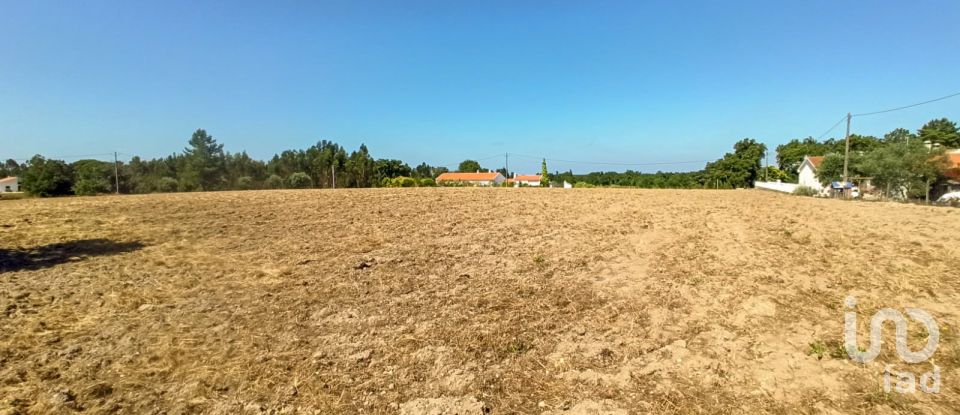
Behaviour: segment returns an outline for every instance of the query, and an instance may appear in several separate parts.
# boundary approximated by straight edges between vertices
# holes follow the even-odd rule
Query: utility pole
[[[114,154],[115,162],[115,178],[116,194],[119,194],[119,181],[118,166],[118,162],[117,153],[115,150]]]
[[[764,181],[769,182],[768,178],[769,166],[769,155],[767,151],[765,151],[765,162],[766,166],[764,170]]]
[[[846,128],[845,143],[845,149],[843,171],[843,181],[842,185],[845,189],[846,184],[848,181],[848,166],[849,158],[850,136],[850,128],[852,115],[848,111],[847,118]]]
[[[505,153],[505,175],[506,175],[508,179],[510,175],[508,157],[508,153]]]
[[[332,188],[335,189],[336,187],[335,165],[336,164],[333,164],[331,165],[332,175]]]

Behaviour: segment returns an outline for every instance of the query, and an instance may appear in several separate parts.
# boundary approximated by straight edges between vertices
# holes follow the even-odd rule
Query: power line
[[[846,115],[839,120],[831,127],[817,138],[817,141],[821,140],[821,139],[832,131],[844,121],[847,119]]]
[[[102,153],[98,154],[75,155],[63,156],[42,156],[46,159],[76,159],[90,157],[100,157],[113,156],[115,153]],[[31,160],[31,158],[10,158],[18,161],[27,161]]]
[[[960,96],[960,92],[959,92],[937,98],[909,105],[883,110],[871,112],[864,113],[852,114],[853,117],[873,115],[901,110],[918,106],[951,98],[956,96]]]

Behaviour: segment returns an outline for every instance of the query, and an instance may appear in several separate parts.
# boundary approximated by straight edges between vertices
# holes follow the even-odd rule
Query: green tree
[[[70,168],[67,164],[59,160],[49,160],[39,155],[35,155],[28,163],[26,168],[22,170],[22,181],[21,186],[27,193],[43,197],[66,195],[71,194],[72,182],[72,176]]]
[[[540,186],[543,187],[549,187],[549,175],[546,161],[543,158],[541,166],[541,171]]]
[[[313,184],[312,180],[309,175],[303,172],[296,172],[291,174],[287,181],[290,188],[296,189],[300,189],[311,188]]]
[[[791,180],[796,178],[797,171],[805,156],[820,156],[829,152],[826,145],[817,141],[812,137],[808,137],[804,139],[794,139],[785,144],[777,146],[776,151],[776,158],[780,170],[789,175]]]
[[[759,174],[759,179],[772,182],[778,181],[785,181],[789,180],[790,176],[775,166],[768,166],[763,168]]]
[[[345,167],[351,176],[351,185],[355,187],[371,187],[373,183],[376,164],[375,160],[371,157],[367,148],[364,144],[361,144],[358,150],[351,153]]]
[[[236,184],[236,188],[239,190],[250,190],[254,188],[254,179],[249,176],[242,176],[237,179]]]
[[[904,142],[913,141],[923,141],[918,140],[916,135],[912,133],[908,130],[903,128],[897,128],[886,134],[885,135],[882,141],[885,144]]]
[[[766,151],[766,146],[752,139],[746,138],[735,143],[733,153],[728,153],[722,158],[714,162],[708,163],[705,169],[706,183],[723,183],[724,188],[741,188],[752,187],[759,176],[761,168],[761,161]]]
[[[955,123],[945,118],[931,120],[918,130],[917,136],[923,142],[937,144],[951,149],[960,148],[960,134]]]
[[[929,150],[924,143],[918,140],[904,140],[891,142],[866,154],[860,164],[864,174],[872,177],[872,182],[885,196],[900,199],[914,197],[926,198],[931,184],[946,167],[946,160],[943,156],[942,150]]]
[[[72,164],[71,168],[74,173],[74,177],[72,189],[75,194],[80,195],[93,195],[105,193],[110,191],[111,184],[109,180],[112,176],[111,163],[107,163],[97,160],[80,160]]]
[[[842,180],[843,176],[844,155],[837,153],[830,153],[825,156],[817,170],[816,175],[818,180],[822,185],[826,186],[833,182],[838,182]],[[853,172],[852,165],[848,167],[848,172]]]
[[[375,178],[377,182],[382,184],[385,179],[392,179],[398,177],[407,177],[412,176],[412,169],[405,163],[400,160],[390,159],[378,159],[375,163]]]
[[[19,163],[15,160],[11,159],[7,159],[6,162],[0,165],[0,178],[10,176],[19,176],[21,173],[21,167]]]
[[[283,188],[283,179],[279,176],[275,174],[269,176],[265,182],[265,187],[269,189],[279,189]]]
[[[459,164],[458,168],[458,172],[462,172],[471,173],[485,170],[480,165],[478,161],[472,160],[464,160]]]
[[[159,192],[169,193],[172,192],[177,192],[179,185],[178,181],[174,178],[170,177],[161,177],[157,182],[156,190]]]
[[[219,143],[203,129],[197,129],[189,141],[189,146],[184,150],[185,162],[185,169],[184,174],[181,178],[181,187],[185,190],[216,190],[222,188],[225,181],[224,177],[224,160],[223,145]]]

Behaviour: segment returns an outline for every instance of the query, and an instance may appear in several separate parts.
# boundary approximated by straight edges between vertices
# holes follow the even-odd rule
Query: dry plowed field
[[[617,414],[640,413],[955,413],[960,406],[960,251],[960,209],[814,199],[754,191],[663,191],[604,189],[446,189],[442,188],[236,192],[0,201],[0,413],[188,413]],[[870,318],[878,309],[918,307],[935,317],[940,331],[939,346],[932,358],[916,365],[902,362],[894,345],[893,324],[885,325],[881,356],[866,364],[850,361],[842,347],[846,296],[856,296],[860,347],[868,348]],[[918,374],[940,368],[940,393],[883,391],[885,366]],[[929,337],[924,326],[909,318],[910,349],[919,350]]]

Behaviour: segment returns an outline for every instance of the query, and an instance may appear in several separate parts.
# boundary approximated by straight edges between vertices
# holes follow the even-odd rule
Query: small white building
[[[503,175],[498,172],[488,172],[466,173],[452,172],[450,173],[443,173],[436,178],[436,183],[439,185],[455,183],[471,186],[499,186],[506,180]]]
[[[824,188],[817,178],[816,173],[824,157],[820,156],[805,156],[798,170],[798,184],[802,186],[806,186],[819,191]]]
[[[528,186],[531,187],[539,187],[541,184],[541,175],[517,175],[515,172],[512,180],[514,187]]]
[[[7,177],[0,180],[0,193],[15,192],[20,192],[19,183],[19,177]]]

